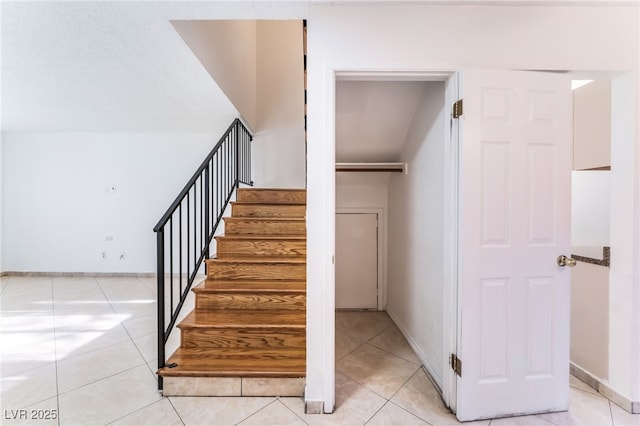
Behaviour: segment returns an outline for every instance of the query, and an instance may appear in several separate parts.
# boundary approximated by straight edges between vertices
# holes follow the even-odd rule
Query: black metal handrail
[[[157,283],[158,369],[165,367],[166,361],[165,347],[191,288],[205,259],[209,258],[209,248],[217,228],[234,191],[241,184],[253,185],[251,178],[251,147],[252,135],[239,118],[235,119],[154,228],[157,240]],[[162,389],[163,384],[162,377],[158,376],[158,388]]]

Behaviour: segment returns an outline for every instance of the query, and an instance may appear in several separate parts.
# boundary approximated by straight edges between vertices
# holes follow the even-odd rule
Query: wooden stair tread
[[[306,240],[306,235],[302,234],[227,234],[229,235],[217,236],[214,238],[217,240],[279,240]]]
[[[306,222],[306,218],[290,217],[225,217],[222,219],[226,222],[286,222]]]
[[[306,353],[304,349],[241,348],[179,348],[168,360],[167,365],[178,364],[174,368],[165,367],[159,370],[159,374],[166,377],[177,376],[232,377],[304,377],[306,373]]]
[[[293,311],[249,310],[220,310],[215,312],[195,309],[184,318],[178,325],[179,328],[184,329],[206,328],[211,329],[252,328],[256,329],[261,328],[267,329],[282,328],[296,328],[305,329],[306,325],[306,317],[304,312]]]
[[[306,204],[306,189],[291,189],[269,188],[238,188],[237,193],[236,202],[252,202],[270,204]]]
[[[301,280],[255,280],[251,281],[229,280],[223,280],[207,279],[202,282],[192,289],[195,292],[207,292],[232,291],[240,293],[245,292],[249,293],[260,292],[282,293],[299,292],[306,292],[306,282]]]
[[[293,263],[298,264],[306,264],[306,256],[246,256],[236,256],[221,258],[209,259],[206,263],[239,263],[262,264],[273,264],[284,263],[289,264]]]
[[[296,201],[285,200],[281,202],[270,202],[248,201],[243,201],[231,201],[230,204],[234,205],[263,207],[276,206],[299,206],[306,205],[305,203],[295,202]]]

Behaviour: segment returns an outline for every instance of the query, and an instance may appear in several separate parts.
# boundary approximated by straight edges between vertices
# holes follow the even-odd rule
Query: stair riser
[[[263,329],[265,328],[254,329],[250,328],[234,329],[218,329],[199,327],[200,328],[184,329],[181,330],[182,347],[189,348],[203,348],[207,347],[228,348],[306,348],[306,331],[303,329],[295,328],[289,329],[285,328]]]
[[[306,235],[306,225],[304,221],[255,221],[248,218],[245,220],[225,220],[225,232],[227,235],[240,234],[251,234],[268,235],[272,234],[281,235],[285,234],[294,235]]]
[[[263,190],[241,189],[237,193],[237,200],[242,202],[253,203],[278,204],[306,204],[306,190],[289,190],[285,191],[271,190]]]
[[[275,217],[288,218],[304,218],[306,215],[306,205],[284,205],[286,204],[279,205],[275,204],[271,205],[262,205],[232,204],[232,217]]]
[[[244,263],[224,263],[208,262],[208,278],[220,279],[263,280],[276,279],[285,280],[306,280],[306,264],[292,264],[280,263],[276,264]]]
[[[306,308],[306,296],[303,294],[256,294],[249,295],[237,294],[220,294],[198,293],[196,299],[196,309],[208,309],[212,310],[233,309],[260,310],[260,309],[273,310],[283,310],[304,311]]]
[[[240,255],[244,256],[248,255],[265,256],[306,256],[306,240],[268,240],[264,241],[248,240],[238,240],[219,238],[217,241],[217,258],[229,257],[233,255]]]

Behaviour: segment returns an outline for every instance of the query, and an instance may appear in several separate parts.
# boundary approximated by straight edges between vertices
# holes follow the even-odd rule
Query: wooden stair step
[[[287,349],[221,348],[180,348],[167,360],[167,365],[178,364],[174,368],[165,367],[159,370],[159,374],[164,377],[181,376],[223,377],[303,377],[306,373],[306,349]]]
[[[214,293],[197,293],[195,307],[201,310],[220,310],[231,309],[235,310],[239,309],[250,310],[299,310],[304,311],[306,308],[306,293],[271,293],[267,292],[261,293],[255,292],[252,294],[240,293],[230,290],[225,292],[222,291]]]
[[[231,281],[218,282],[211,280],[207,280],[192,289],[196,295],[195,309],[209,310],[232,309],[241,309],[254,310],[258,309],[269,310],[306,310],[306,283],[299,281],[294,281],[285,286],[281,283],[276,283],[272,281],[260,282],[249,282],[254,285],[239,286],[237,282]],[[219,284],[206,286],[207,281]]]
[[[306,219],[302,218],[280,218],[276,217],[270,218],[255,218],[233,217],[224,217],[225,235],[238,234],[291,234],[306,235]]]
[[[247,202],[240,202],[236,201],[231,203],[232,207],[232,217],[274,217],[297,218],[304,218],[306,215],[306,204],[270,204]]]
[[[233,264],[237,263],[254,264],[306,264],[306,257],[300,256],[296,257],[288,256],[262,256],[258,257],[254,256],[239,255],[231,258],[220,258],[208,259],[206,260],[207,266],[215,264]]]
[[[177,326],[181,331],[181,348],[203,348],[207,347],[230,348],[306,348],[306,316],[304,311],[231,310],[207,311],[195,309]]]
[[[290,293],[296,292],[301,293],[306,293],[306,282],[301,280],[253,280],[249,281],[237,280],[224,280],[206,279],[192,289],[195,292],[204,292],[229,291],[253,293],[253,292]]]
[[[265,311],[248,313],[243,310],[229,310],[213,312],[198,310],[196,309],[187,315],[177,326],[182,329],[195,328],[213,328],[230,329],[247,327],[254,328],[298,328],[304,330],[306,325],[306,316],[295,313],[276,311]]]
[[[217,245],[216,252],[217,258],[221,258],[236,255],[275,256],[306,256],[306,237],[299,235],[286,238],[270,235],[238,234],[237,235],[216,237]]]
[[[283,279],[306,280],[306,257],[283,256],[275,257],[262,256],[246,257],[234,256],[236,257],[210,259],[206,261],[207,267],[207,274],[208,278],[250,280],[276,280]]]
[[[259,188],[239,188],[237,191],[237,195],[236,200],[242,202],[277,204],[306,204],[306,189],[281,189]]]

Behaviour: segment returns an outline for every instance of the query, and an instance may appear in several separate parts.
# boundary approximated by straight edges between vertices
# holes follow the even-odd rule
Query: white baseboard
[[[613,389],[601,379],[595,376],[586,370],[570,361],[570,373],[577,378],[592,388],[597,392],[628,412],[632,414],[640,414],[640,401],[633,401]]]

